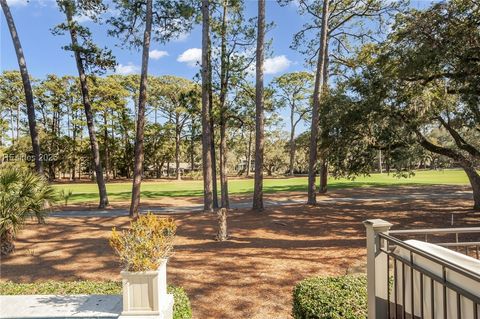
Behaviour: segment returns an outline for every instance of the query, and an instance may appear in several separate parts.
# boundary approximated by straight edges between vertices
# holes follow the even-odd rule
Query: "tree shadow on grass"
[[[352,181],[348,182],[331,183],[328,188],[331,190],[353,188],[374,187],[385,188],[409,186],[414,187],[426,186],[425,184],[408,182],[402,183],[391,183],[359,181]],[[157,191],[141,191],[141,198],[154,199],[164,197],[199,197],[203,196],[203,190],[200,185],[198,189],[182,190],[176,190],[160,189]],[[307,185],[303,183],[302,184],[284,185],[271,185],[265,184],[263,189],[264,193],[269,194],[284,192],[307,192]],[[75,193],[70,197],[70,202],[75,203],[86,202],[90,202],[98,200],[98,193]],[[109,199],[112,201],[122,201],[131,199],[131,192],[130,189],[122,192],[109,192]],[[253,190],[253,186],[245,189],[230,192],[230,195],[245,195],[252,194]]]

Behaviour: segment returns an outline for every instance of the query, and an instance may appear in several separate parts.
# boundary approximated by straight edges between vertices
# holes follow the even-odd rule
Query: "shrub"
[[[36,294],[40,295],[45,294],[55,294],[59,295],[72,294],[122,294],[122,283],[117,281],[106,281],[102,282],[90,281],[75,281],[71,282],[51,281],[45,281],[47,282],[26,283],[0,282],[0,295],[31,295]],[[168,293],[174,294],[174,314],[173,319],[189,319],[192,317],[192,313],[189,299],[183,288],[171,286],[168,286]]]
[[[293,317],[296,319],[350,319],[367,318],[367,301],[366,280],[366,276],[341,276],[337,277],[316,277],[303,280],[296,285],[293,291]]]
[[[73,194],[72,190],[68,190],[62,189],[60,193],[60,197],[64,200],[64,205],[67,206],[68,204],[69,199],[71,198]]]
[[[192,316],[192,312],[189,298],[183,288],[179,287],[168,286],[168,293],[174,294],[174,305],[173,309],[174,315],[174,319],[190,319]]]
[[[131,222],[130,228],[119,233],[114,227],[110,240],[110,244],[118,255],[125,270],[135,272],[158,269],[163,259],[169,257],[173,250],[173,241],[175,236],[176,226],[172,218],[160,218],[150,213],[148,213]]]
[[[56,198],[54,190],[43,177],[35,173],[24,167],[11,165],[2,165],[0,169],[0,227],[1,255],[7,255],[14,250],[14,240],[18,231],[23,225],[26,219],[31,216],[36,216],[39,222],[44,222],[45,210]]]

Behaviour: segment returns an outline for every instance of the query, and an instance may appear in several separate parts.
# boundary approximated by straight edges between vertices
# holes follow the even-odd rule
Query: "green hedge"
[[[74,281],[70,282],[54,281],[44,281],[46,282],[26,283],[0,282],[0,295],[11,295],[56,294],[60,295],[75,294],[121,294],[122,286],[121,282],[115,281],[105,281],[101,282],[93,281]],[[189,319],[192,317],[192,313],[189,299],[183,288],[171,286],[168,286],[168,292],[174,295],[174,319]]]
[[[293,291],[293,317],[296,319],[352,319],[367,318],[367,301],[366,276],[340,276],[338,277],[317,277],[305,279],[297,284]]]

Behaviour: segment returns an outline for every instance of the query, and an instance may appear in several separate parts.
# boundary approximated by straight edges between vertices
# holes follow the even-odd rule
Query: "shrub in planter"
[[[119,256],[124,269],[121,273],[123,286],[123,310],[122,315],[157,315],[161,314],[166,318],[170,318],[172,314],[173,299],[171,294],[167,294],[166,273],[167,258],[171,255],[173,248],[173,241],[175,236],[176,226],[172,219],[160,218],[150,213],[132,221],[129,229],[119,232],[114,228],[110,240],[111,245]]]
[[[150,213],[148,213],[131,222],[130,228],[120,232],[113,228],[110,240],[110,244],[120,258],[121,263],[125,271],[136,272],[154,270],[158,269],[165,259],[166,259],[173,253],[173,241],[175,237],[176,225],[173,219],[169,218],[160,218]]]
[[[293,307],[292,314],[295,319],[352,319],[367,318],[367,299],[366,276],[340,276],[338,277],[317,277],[305,279],[297,284],[293,291]]]
[[[7,255],[14,250],[14,239],[27,218],[35,216],[39,222],[43,222],[47,207],[56,200],[56,195],[53,189],[43,177],[33,172],[27,168],[16,165],[11,165],[3,164],[0,168],[0,255]]]

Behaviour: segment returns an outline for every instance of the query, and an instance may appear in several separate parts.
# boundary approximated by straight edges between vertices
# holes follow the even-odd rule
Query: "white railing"
[[[480,315],[480,261],[478,261],[480,228],[459,228],[437,229],[407,230],[390,230],[392,224],[380,219],[364,221],[367,232],[367,263],[368,319],[400,318],[463,319],[478,319]],[[441,240],[447,235],[455,236],[455,240],[451,242],[445,241],[434,244],[426,242],[439,234]],[[397,237],[423,236],[424,242],[414,240],[402,240]],[[447,248],[454,248],[456,251]]]

